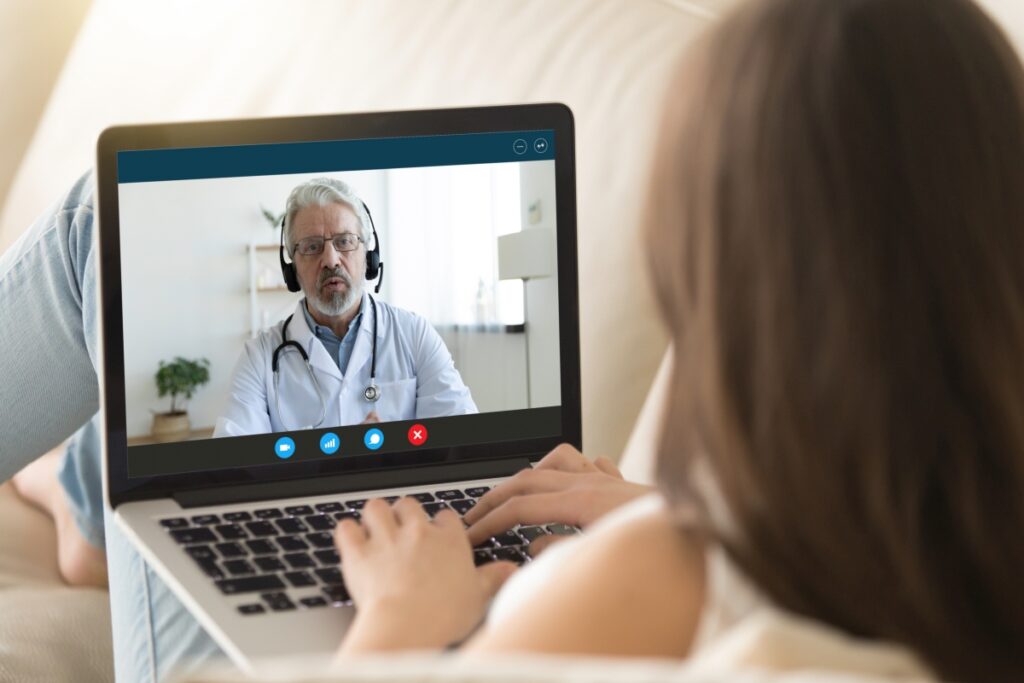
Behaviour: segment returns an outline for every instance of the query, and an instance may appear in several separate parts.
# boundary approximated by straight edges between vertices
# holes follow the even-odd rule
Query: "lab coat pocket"
[[[402,380],[378,384],[381,394],[374,408],[382,422],[415,419],[417,382],[416,377]]]

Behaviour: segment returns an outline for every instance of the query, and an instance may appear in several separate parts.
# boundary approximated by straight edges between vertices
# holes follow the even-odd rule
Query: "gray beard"
[[[306,296],[307,300],[317,312],[330,317],[336,317],[351,309],[354,304],[361,299],[363,292],[362,283],[356,285],[347,280],[348,287],[346,291],[340,292],[321,293],[319,288],[312,295],[307,291]]]

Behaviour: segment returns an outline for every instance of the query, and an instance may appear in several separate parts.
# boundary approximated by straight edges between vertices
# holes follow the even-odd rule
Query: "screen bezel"
[[[491,462],[504,458],[527,458],[534,462],[562,441],[582,448],[574,120],[570,109],[562,103],[364,113],[318,116],[121,126],[105,129],[97,141],[97,201],[102,344],[101,403],[105,418],[104,446],[110,506],[132,501],[167,497],[179,492],[244,484],[265,483],[359,472],[382,471],[382,482],[397,469],[456,463]],[[382,454],[378,459],[357,458],[244,467],[129,479],[126,422],[117,155],[120,151],[292,142],[538,130],[555,131],[556,229],[558,275],[562,432],[559,436]]]

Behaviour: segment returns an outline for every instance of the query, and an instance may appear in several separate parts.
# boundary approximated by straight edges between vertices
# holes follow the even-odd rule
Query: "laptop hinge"
[[[363,472],[274,482],[241,484],[177,492],[171,497],[184,508],[319,495],[367,490],[371,490],[509,476],[530,466],[530,459],[523,457],[490,461],[434,465],[388,471]]]

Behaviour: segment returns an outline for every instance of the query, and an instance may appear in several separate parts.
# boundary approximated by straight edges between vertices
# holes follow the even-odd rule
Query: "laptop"
[[[247,670],[264,657],[330,655],[337,649],[355,613],[332,536],[340,519],[358,519],[367,499],[416,496],[430,515],[448,507],[463,515],[487,491],[565,441],[581,449],[581,423],[573,117],[563,104],[541,104],[113,127],[98,139],[97,162],[106,495],[116,520],[131,542],[234,662]],[[498,559],[528,563],[527,544],[540,535],[575,531],[552,523],[510,530],[473,549],[477,565]]]

